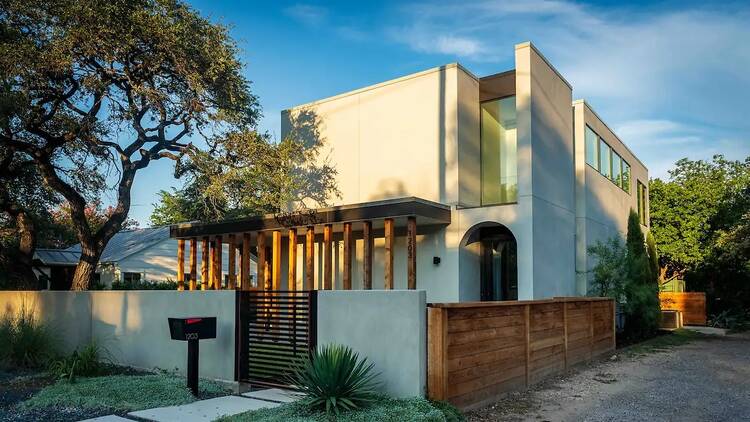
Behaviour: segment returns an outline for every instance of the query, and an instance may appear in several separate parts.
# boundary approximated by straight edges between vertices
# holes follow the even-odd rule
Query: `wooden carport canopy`
[[[343,240],[343,266],[342,281],[343,289],[350,290],[352,285],[352,258],[355,234],[363,240],[363,289],[372,289],[373,239],[383,236],[385,244],[384,287],[389,290],[394,288],[394,239],[397,233],[407,236],[407,284],[409,289],[416,289],[416,237],[418,230],[451,224],[451,212],[449,206],[413,197],[409,197],[326,208],[313,209],[287,214],[275,214],[209,223],[183,223],[170,226],[170,237],[178,239],[178,289],[185,290],[185,241],[189,240],[189,290],[197,290],[197,244],[202,242],[200,289],[285,290],[296,290],[297,268],[297,244],[304,243],[305,287],[310,290],[314,287],[315,261],[314,257],[316,237],[322,241],[323,279],[319,289],[333,289],[333,237]],[[285,232],[289,244],[287,286],[283,285],[281,270],[282,238]],[[222,244],[227,242],[229,251],[227,283],[223,283],[222,268]],[[250,261],[253,248],[257,257],[257,286],[250,284]],[[239,275],[237,271],[237,251],[239,251]]]

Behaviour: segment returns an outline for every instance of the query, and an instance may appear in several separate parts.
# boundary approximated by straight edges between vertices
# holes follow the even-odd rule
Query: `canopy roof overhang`
[[[323,225],[333,225],[335,232],[338,225],[345,223],[354,223],[364,221],[372,221],[377,229],[377,222],[386,219],[393,219],[397,226],[405,224],[407,217],[416,217],[418,227],[439,226],[445,226],[451,224],[451,211],[450,206],[414,197],[399,198],[307,210],[301,212],[272,214],[206,223],[197,222],[181,223],[170,226],[170,238],[190,238],[212,236],[234,233],[276,230]]]

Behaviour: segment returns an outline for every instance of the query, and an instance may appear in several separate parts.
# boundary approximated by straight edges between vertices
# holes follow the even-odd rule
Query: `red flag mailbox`
[[[198,396],[198,384],[199,340],[216,338],[216,317],[188,317],[186,318],[168,318],[171,338],[174,340],[184,341],[188,341],[187,372],[187,385],[194,395]]]

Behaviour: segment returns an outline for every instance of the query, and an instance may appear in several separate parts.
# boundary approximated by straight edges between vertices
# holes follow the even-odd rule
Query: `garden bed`
[[[50,422],[78,420],[111,414],[123,415],[132,411],[156,407],[185,404],[196,400],[185,386],[185,378],[168,374],[145,374],[141,372],[125,371],[119,374],[88,378],[79,378],[72,382],[63,380],[57,381],[44,372],[15,374],[7,372],[0,372],[0,422],[42,420]],[[225,385],[202,379],[200,399],[217,397],[228,393]]]

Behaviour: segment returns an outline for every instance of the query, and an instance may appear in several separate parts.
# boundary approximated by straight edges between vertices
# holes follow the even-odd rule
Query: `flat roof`
[[[417,226],[427,226],[448,225],[451,221],[451,211],[450,206],[415,197],[399,198],[307,210],[299,212],[289,213],[269,214],[215,222],[193,222],[170,225],[170,238],[185,238],[211,236],[236,233],[285,229],[330,224],[336,224],[369,220],[381,220],[387,218],[396,218],[417,217]]]

